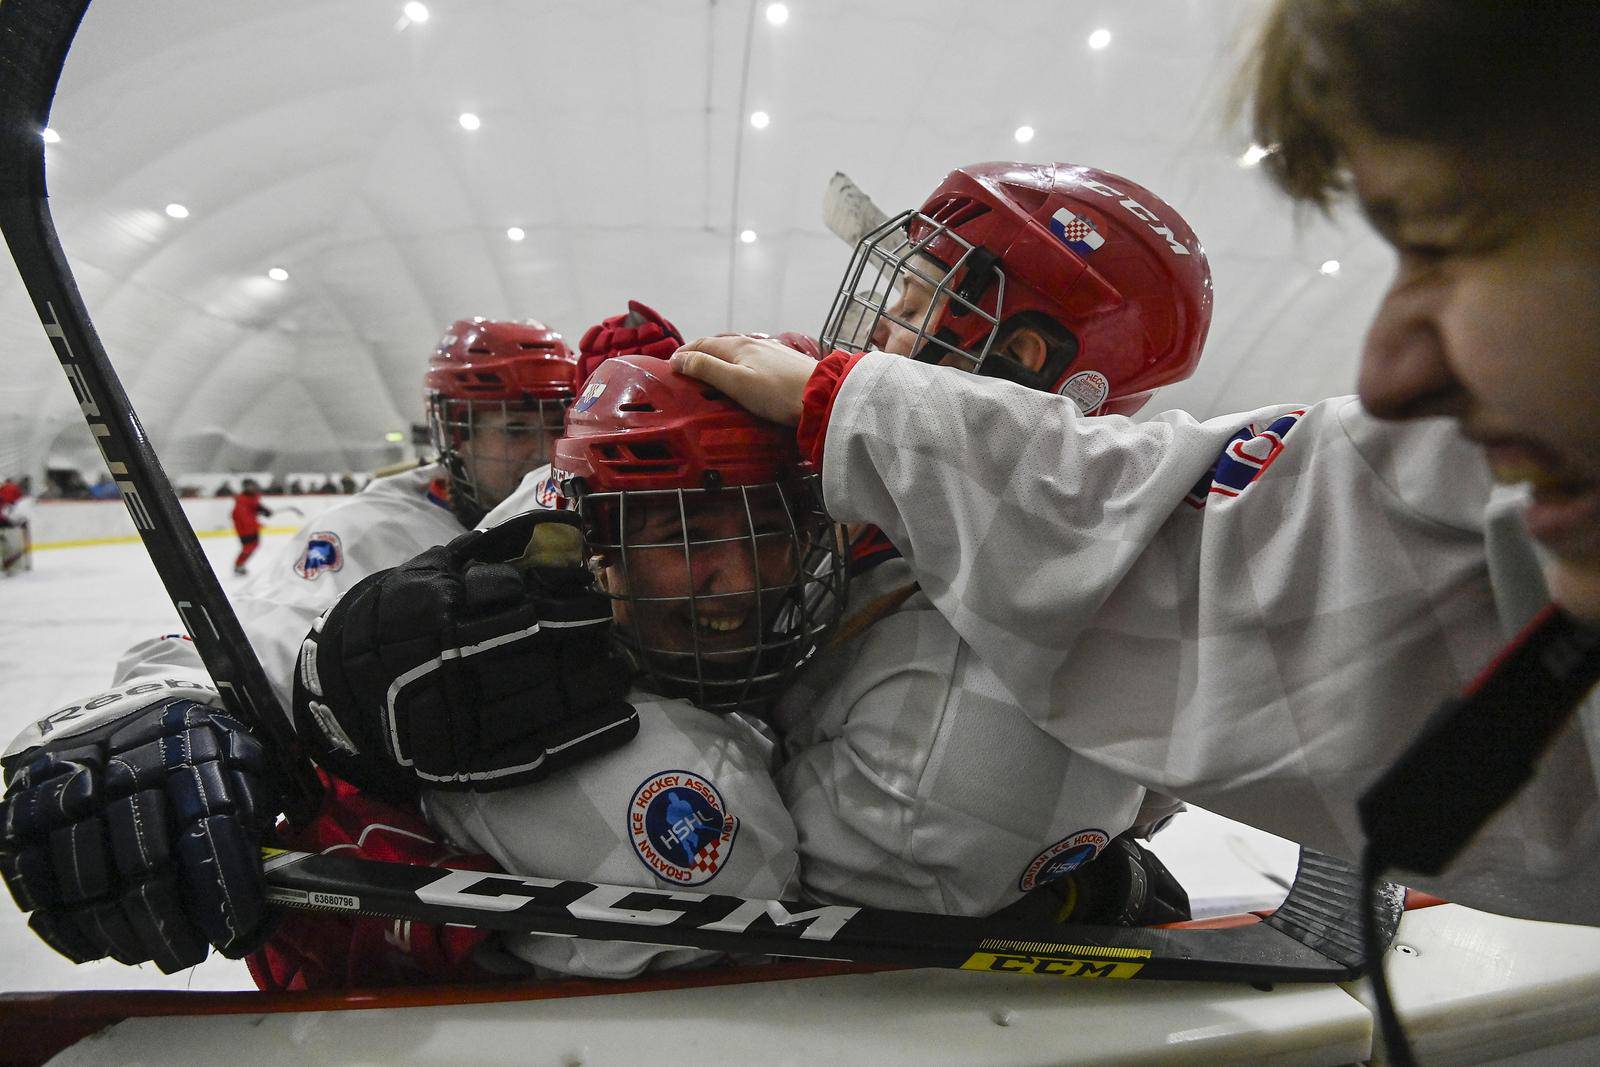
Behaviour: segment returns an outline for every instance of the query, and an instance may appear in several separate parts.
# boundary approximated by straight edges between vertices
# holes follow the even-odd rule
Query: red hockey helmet
[[[1148,190],[1116,174],[1076,165],[994,162],[952,170],[919,210],[902,213],[866,235],[858,246],[823,331],[824,345],[858,352],[879,343],[892,325],[913,335],[911,354],[922,360],[949,363],[1070,396],[1089,414],[1135,412],[1158,387],[1189,377],[1200,355],[1211,317],[1212,285],[1204,250],[1178,212]],[[1019,326],[1032,326],[1048,341],[1048,351],[1036,371],[998,354],[997,349]],[[930,295],[907,313],[901,296],[910,286]]]
[[[473,525],[515,487],[523,474],[549,461],[549,440],[560,432],[563,415],[575,392],[577,360],[558,333],[534,320],[499,321],[475,318],[454,322],[431,354],[425,380],[432,440],[450,476],[452,507],[466,525]]]
[[[676,373],[660,358],[632,354],[606,360],[597,367],[569,412],[565,435],[555,442],[553,476],[564,499],[578,510],[618,622],[618,641],[633,657],[651,689],[688,698],[706,710],[724,712],[759,707],[777,694],[796,668],[810,657],[842,611],[845,579],[838,529],[822,510],[817,476],[799,461],[792,431],[758,419],[710,387]]]

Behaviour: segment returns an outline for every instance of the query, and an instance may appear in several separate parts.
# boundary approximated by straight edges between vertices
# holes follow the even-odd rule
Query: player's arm
[[[425,788],[493,790],[533,780],[629,741],[637,731],[637,715],[624,698],[629,674],[612,650],[610,605],[581,561],[581,538],[575,516],[566,512],[526,512],[488,530],[472,531],[362,580],[312,624],[299,652],[292,707],[297,729],[318,762],[341,777],[381,796],[406,801]]]

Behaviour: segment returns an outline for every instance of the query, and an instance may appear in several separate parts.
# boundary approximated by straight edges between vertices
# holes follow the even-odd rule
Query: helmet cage
[[[571,397],[538,397],[526,395],[521,400],[465,399],[432,392],[428,397],[428,422],[432,444],[449,477],[451,510],[468,526],[475,526],[505,495],[485,487],[485,467],[514,468],[523,474],[551,461],[551,439],[561,432],[566,408],[573,402]],[[479,431],[490,426],[498,437],[498,449],[486,444],[490,435]]]
[[[814,653],[843,612],[846,574],[838,528],[822,509],[818,475],[804,473],[782,483],[688,489],[665,489],[586,492],[580,483],[570,486],[592,553],[621,571],[623,592],[603,588],[608,596],[627,605],[615,632],[615,641],[631,657],[647,688],[667,696],[682,696],[705,710],[720,713],[762,709]],[[755,588],[714,593],[697,592],[696,550],[737,543],[747,545]],[[754,597],[752,640],[733,647],[711,647],[698,622],[702,605]],[[669,550],[682,555],[687,592],[650,596],[637,594],[633,571],[646,565],[639,554]],[[744,514],[744,530],[731,537],[691,537],[691,515],[704,502],[737,499]],[[641,621],[670,611],[674,605],[685,605],[690,648],[669,648],[655,642]],[[666,507],[677,513],[676,536],[647,542],[629,528],[638,526],[643,510]],[[756,511],[775,498],[782,506],[764,514],[781,514],[783,520],[774,528],[760,529]],[[773,552],[786,552],[780,580],[773,582]]]
[[[1004,305],[1006,279],[995,254],[967,240],[943,222],[917,210],[907,210],[867,233],[859,242],[832,305],[821,337],[823,348],[861,353],[872,347],[874,335],[883,323],[892,322],[915,336],[911,354],[920,361],[944,364],[953,356],[964,369],[982,373],[1002,326],[999,311]],[[909,277],[931,289],[932,297],[920,317],[906,318],[894,311],[895,301]]]

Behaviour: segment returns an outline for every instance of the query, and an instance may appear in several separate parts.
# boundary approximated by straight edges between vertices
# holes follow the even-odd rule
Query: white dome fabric
[[[791,0],[786,24],[770,25],[760,3],[702,0],[608,0],[604,3],[436,0],[426,23],[409,23],[398,0],[314,0],[250,6],[204,0],[101,1],[91,6],[68,61],[50,123],[61,139],[46,150],[55,222],[100,335],[168,471],[367,470],[410,454],[383,436],[421,420],[420,379],[426,354],[448,321],[469,315],[542,318],[570,338],[635,297],[656,306],[688,333],[819,328],[848,253],[821,225],[821,193],[834,170],[845,170],[889,212],[916,204],[952,166],[991,158],[1053,159],[1093,164],[1135,178],[1181,209],[1207,246],[1216,279],[1216,319],[1198,375],[1156,399],[1204,415],[1281,400],[1312,400],[1352,389],[1362,330],[1389,268],[1389,255],[1353,216],[1301,219],[1238,157],[1248,140],[1227,122],[1225,101],[1258,0],[1039,0],[983,6],[960,0]],[[0,474],[34,474],[70,459],[94,479],[100,462],[10,260],[0,270],[0,343],[12,372],[0,379]],[[1100,51],[1086,41],[1100,27],[1113,35]],[[456,118],[469,110],[482,120],[471,133]],[[1037,131],[1026,146],[1012,138],[1024,123]],[[747,122],[755,109],[771,114],[765,130]],[[189,218],[168,218],[166,204],[185,204]]]

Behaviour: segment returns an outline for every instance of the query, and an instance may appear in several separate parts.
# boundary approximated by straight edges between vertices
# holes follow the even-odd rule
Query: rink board
[[[1372,1061],[1373,1023],[1364,983],[1256,988],[1234,984],[1058,982],[1038,978],[791,962],[670,974],[622,983],[583,981],[337,993],[159,992],[16,994],[0,997],[0,1063],[34,1063],[61,1047],[54,1064],[203,1062],[288,1065],[360,1062],[426,1065],[507,1062],[571,1065],[636,1064],[654,1058],[703,1063],[1042,1064],[1056,1063],[1333,1065]],[[1600,1048],[1600,930],[1510,919],[1447,905],[1408,912],[1387,960],[1395,999],[1423,1064],[1595,1063]]]

